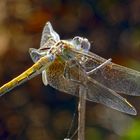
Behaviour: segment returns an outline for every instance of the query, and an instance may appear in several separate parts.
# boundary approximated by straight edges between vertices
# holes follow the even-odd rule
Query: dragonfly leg
[[[73,82],[78,84],[79,85],[83,85],[84,86],[82,81],[79,80],[79,76],[78,78],[77,80],[75,77],[72,77],[71,72],[72,68],[78,67],[76,68],[80,69],[78,70],[81,71],[81,72],[86,74],[86,73],[82,65],[75,60],[77,59],[73,59],[71,60],[66,62],[64,69],[64,75],[63,73],[64,78],[65,78]],[[72,63],[74,64],[71,64]]]
[[[70,72],[70,67],[69,66],[67,61],[65,64],[63,76],[65,77],[63,78],[70,79],[70,74],[69,70]]]
[[[70,75],[69,73],[70,69],[74,68],[75,67],[80,67],[78,68],[83,69],[82,72],[84,69],[84,67],[75,59],[77,58],[74,58],[69,61],[66,61],[64,69],[64,77],[69,79]]]
[[[107,60],[95,68],[85,73],[87,73],[87,75],[88,75],[92,74],[98,70],[102,68],[110,63],[112,59],[111,58]]]

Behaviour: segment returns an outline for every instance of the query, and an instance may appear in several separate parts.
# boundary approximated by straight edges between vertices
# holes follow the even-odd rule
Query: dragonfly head
[[[74,44],[75,49],[80,51],[87,52],[89,51],[90,47],[90,43],[87,38],[84,38],[82,37],[77,36],[73,38],[71,42],[72,44],[73,46]]]
[[[86,53],[89,51],[90,47],[90,41],[89,43],[88,39],[81,37],[77,36],[75,37],[71,40],[60,40],[60,41],[56,43],[56,47],[52,49],[57,52],[57,54],[61,56],[63,58],[67,60],[73,59],[75,57],[75,53],[74,50]]]

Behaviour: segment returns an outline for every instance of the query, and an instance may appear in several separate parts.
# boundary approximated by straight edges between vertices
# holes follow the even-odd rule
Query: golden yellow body
[[[34,77],[42,72],[42,70],[46,68],[51,62],[48,58],[47,60],[47,57],[43,57],[31,67],[24,72],[20,75],[9,82],[5,84],[1,87],[0,88],[0,96],[6,93],[15,87]]]

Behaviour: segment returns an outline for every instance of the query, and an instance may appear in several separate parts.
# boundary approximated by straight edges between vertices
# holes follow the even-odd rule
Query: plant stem
[[[82,81],[84,81],[84,85],[86,86],[80,85],[79,88],[79,98],[78,113],[78,140],[85,140],[85,119],[86,105],[86,95],[87,93],[86,82],[87,84],[86,80],[86,76],[82,76],[84,75],[81,76],[85,78],[82,78]]]

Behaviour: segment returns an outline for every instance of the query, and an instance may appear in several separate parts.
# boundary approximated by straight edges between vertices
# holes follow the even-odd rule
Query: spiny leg
[[[95,68],[85,73],[87,73],[87,75],[89,75],[104,67],[110,63],[112,59],[111,58],[107,60]]]
[[[94,68],[91,70],[87,72],[87,70],[86,72],[84,66],[79,63],[77,59],[76,61],[76,58],[75,58],[71,59],[71,60],[66,62],[64,70],[64,77],[69,80],[73,82],[79,84],[77,85],[81,85],[85,86],[82,81],[81,81],[78,79],[71,78],[71,72],[70,72],[72,68],[77,67],[78,67],[79,73],[81,71],[85,77],[86,76],[87,76],[91,74],[104,67],[110,63],[112,59],[111,58],[107,60],[95,68]],[[72,64],[70,64],[74,61],[76,63]]]
[[[86,74],[87,76],[85,69],[76,59],[77,58],[74,58],[72,59],[71,60],[66,62],[65,64],[64,71],[64,76],[63,74],[64,78],[65,78],[73,82],[78,84],[79,85],[83,85],[84,86],[83,82],[79,80],[81,78],[75,79],[73,79],[75,78],[71,76],[71,72],[72,68],[75,68],[73,67],[77,68],[77,75],[78,73],[80,77],[80,73],[83,73],[85,75]]]

